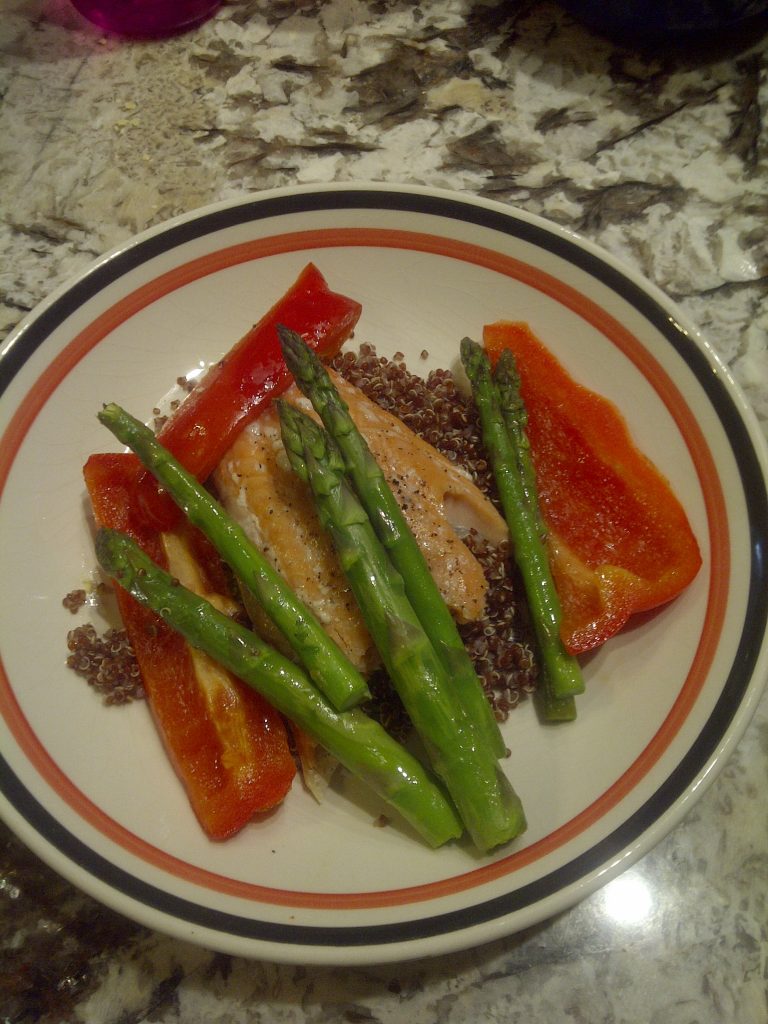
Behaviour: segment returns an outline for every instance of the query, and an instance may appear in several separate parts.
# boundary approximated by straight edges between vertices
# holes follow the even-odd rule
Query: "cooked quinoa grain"
[[[348,380],[383,408],[397,416],[412,430],[448,458],[462,466],[484,492],[496,500],[492,472],[485,456],[477,413],[470,396],[460,390],[451,371],[444,369],[432,370],[425,379],[411,373],[401,357],[391,360],[377,356],[374,346],[363,344],[358,353],[345,352],[336,357],[331,365]]]
[[[475,534],[470,534],[465,540],[481,564],[489,584],[486,602],[486,614],[481,620],[460,626],[460,632],[471,656],[498,721],[503,722],[525,696],[535,691],[537,683],[537,667],[529,637],[529,627],[526,611],[517,600],[516,593],[521,589],[509,543],[494,547]]]
[[[100,636],[93,625],[86,623],[68,632],[67,645],[70,652],[66,662],[68,666],[87,681],[103,698],[105,704],[110,705],[124,704],[145,697],[138,665],[126,631],[122,629],[109,629]]]
[[[75,614],[86,604],[87,596],[85,589],[76,589],[67,594],[62,601],[63,606],[73,614]]]

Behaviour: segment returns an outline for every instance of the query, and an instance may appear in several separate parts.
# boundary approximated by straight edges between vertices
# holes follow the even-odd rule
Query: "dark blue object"
[[[561,5],[578,20],[597,31],[629,45],[641,38],[682,38],[738,28],[754,21],[756,38],[765,27],[760,18],[768,12],[768,0],[614,0],[560,0]]]

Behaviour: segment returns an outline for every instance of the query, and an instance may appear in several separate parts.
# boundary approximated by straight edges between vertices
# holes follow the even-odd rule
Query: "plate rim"
[[[764,440],[751,407],[728,369],[699,331],[661,290],[593,242],[543,218],[497,201],[429,187],[336,183],[323,186],[286,187],[232,200],[226,200],[199,208],[152,227],[117,246],[63,283],[27,315],[9,335],[0,357],[1,393],[48,335],[47,323],[53,313],[59,314],[63,300],[82,302],[81,292],[94,288],[93,295],[100,291],[100,276],[118,266],[117,279],[132,266],[145,262],[143,255],[154,239],[168,240],[179,230],[187,230],[189,225],[197,225],[196,237],[211,233],[203,226],[214,217],[240,225],[244,223],[241,213],[247,207],[265,210],[270,203],[296,202],[300,205],[312,196],[320,208],[326,209],[328,195],[345,196],[347,204],[383,209],[380,200],[386,194],[411,198],[413,211],[424,213],[424,203],[456,204],[463,209],[475,209],[478,217],[529,225],[536,233],[559,238],[565,249],[588,254],[604,271],[607,267],[618,279],[627,280],[640,295],[648,300],[655,314],[660,310],[668,317],[673,315],[683,335],[693,338],[693,348],[685,349],[689,356],[692,352],[716,372],[702,378],[696,374],[698,382],[706,381],[710,389],[716,389],[720,404],[725,399],[737,426],[748,437],[750,471],[762,484],[765,493],[767,460]],[[615,846],[613,861],[608,866],[603,862],[568,886],[557,889],[549,898],[556,900],[550,914],[569,906],[608,880],[608,873],[616,874],[645,853],[675,825],[686,812],[695,790],[696,799],[714,779],[726,758],[743,734],[754,712],[765,684],[765,678],[755,683],[758,666],[767,659],[764,636],[753,653],[753,668],[739,701],[705,761],[688,781],[682,796],[673,801],[642,830],[630,846]],[[390,938],[388,946],[354,944],[355,955],[348,945],[327,944],[326,949],[343,950],[345,962],[374,962],[402,957],[402,948],[409,943],[425,943],[423,937],[409,940]],[[461,941],[451,942],[449,935],[456,937],[477,926],[475,922],[463,925],[450,932],[440,932],[442,952],[465,947],[466,943]],[[525,922],[509,928],[509,918],[519,912],[513,908],[489,919],[498,934],[507,934],[524,926]],[[167,922],[151,926],[198,942],[188,931],[197,927],[172,916],[171,921],[181,924],[180,930],[169,929]],[[252,952],[240,948],[231,951],[248,956],[265,956],[278,962],[281,958],[272,947],[265,955],[264,941],[248,939],[260,947]],[[293,954],[287,957],[287,962],[339,962],[338,953],[331,959],[324,960],[316,955],[297,957]],[[671,779],[693,755],[693,747],[660,788],[669,788]],[[44,836],[34,830],[26,841],[33,848],[37,836],[45,843]],[[634,812],[615,832],[623,832],[639,812]],[[717,700],[717,708],[724,701],[727,681]],[[63,875],[69,877],[60,864],[52,864],[48,864]],[[8,821],[8,804],[4,795],[0,799]],[[114,906],[117,910],[135,918],[124,906]],[[699,745],[705,729],[701,727],[695,746]],[[413,954],[419,956],[432,955],[431,949]],[[314,930],[329,932],[327,926],[313,926]],[[704,388],[714,406],[714,392]],[[82,870],[79,864],[71,862],[77,875]],[[80,880],[69,878],[82,888],[89,890]],[[399,212],[407,212],[408,203],[397,207]],[[269,213],[245,219],[263,220]],[[508,899],[511,894],[507,893],[491,902]],[[313,955],[321,947],[312,945]],[[642,311],[653,323],[655,318]],[[4,770],[11,770],[3,759]],[[288,945],[279,948],[286,954]],[[8,380],[3,379],[10,366]],[[32,343],[25,341],[32,333]],[[474,905],[466,913],[477,910]],[[266,940],[268,947],[275,940]],[[151,909],[143,902],[141,908]],[[729,679],[736,669],[732,666]],[[497,936],[489,935],[485,942]],[[596,845],[601,846],[610,836]],[[35,341],[35,327],[39,333]],[[103,895],[97,897],[107,903]],[[218,224],[217,229],[228,225]]]

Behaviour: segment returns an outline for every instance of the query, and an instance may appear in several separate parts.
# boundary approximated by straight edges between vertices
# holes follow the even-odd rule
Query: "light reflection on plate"
[[[109,905],[150,926],[224,951],[279,961],[341,963],[399,960],[462,948],[515,931],[568,906],[619,872],[668,832],[723,764],[751,717],[766,673],[766,452],[750,412],[727,372],[668,301],[605,254],[546,223],[495,203],[419,189],[329,187],[285,190],[197,212],[141,235],[50,298],[10,338],[3,361],[0,539],[4,572],[14,583],[0,598],[1,813],[22,838],[58,871]],[[431,852],[400,828],[374,828],[378,808],[352,785],[335,788],[321,807],[297,786],[280,810],[222,845],[201,836],[144,707],[106,709],[64,666],[66,632],[74,622],[60,604],[65,593],[93,579],[93,559],[80,470],[89,452],[114,447],[94,416],[103,401],[117,401],[145,420],[183,372],[221,355],[313,260],[334,288],[364,303],[355,341],[371,341],[383,355],[402,351],[415,372],[456,365],[459,339],[498,318],[526,319],[579,380],[617,402],[641,446],[673,483],[701,544],[705,564],[693,585],[672,605],[640,620],[585,662],[587,689],[572,727],[542,728],[528,705],[516,710],[505,728],[511,776],[526,805],[530,828],[521,842],[482,859],[462,844]]]

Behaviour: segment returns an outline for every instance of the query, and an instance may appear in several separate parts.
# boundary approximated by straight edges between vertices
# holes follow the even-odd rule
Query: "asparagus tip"
[[[291,329],[284,324],[278,322],[276,329],[282,345],[294,345],[297,343],[304,343],[300,335],[295,331]]]
[[[276,328],[284,359],[288,368],[295,376],[299,362],[306,359],[308,354],[311,350],[299,333],[282,324],[277,324]]]

